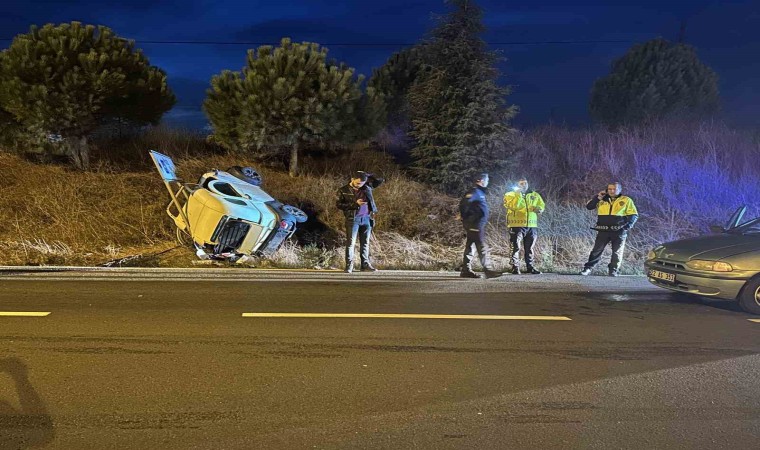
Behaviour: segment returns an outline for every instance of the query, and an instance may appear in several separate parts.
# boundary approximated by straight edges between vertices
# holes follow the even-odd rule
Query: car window
[[[734,229],[742,234],[760,234],[760,217],[749,221]]]
[[[738,224],[742,222],[742,219],[746,211],[747,207],[745,206],[741,206],[735,211],[726,223],[724,227],[725,230],[730,230],[736,228]]]
[[[214,189],[221,193],[225,195],[237,197],[242,197],[230,184],[223,182],[217,181],[212,184],[213,189]]]

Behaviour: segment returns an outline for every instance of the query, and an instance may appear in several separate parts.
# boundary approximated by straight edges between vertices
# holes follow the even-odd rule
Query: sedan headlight
[[[687,267],[694,270],[706,271],[723,272],[730,272],[734,269],[730,264],[723,262],[718,261],[698,260],[691,260],[686,263]]]
[[[647,260],[650,261],[656,259],[657,255],[655,251],[654,250],[650,250],[647,255]]]

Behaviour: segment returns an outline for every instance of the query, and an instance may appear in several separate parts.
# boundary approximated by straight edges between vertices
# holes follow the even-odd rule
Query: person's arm
[[[544,212],[545,208],[545,203],[540,194],[537,193],[533,194],[537,197],[536,202],[536,204],[534,208],[534,212],[539,213],[539,214]]]
[[[632,199],[629,198],[626,207],[626,214],[627,222],[623,229],[627,230],[632,229],[637,221],[639,217],[637,209]]]
[[[480,199],[477,201],[473,202],[471,209],[472,213],[473,222],[478,224],[478,227],[481,228],[485,227],[487,220],[487,206],[484,199]]]
[[[602,198],[600,197],[601,193],[591,199],[586,205],[587,210],[592,210],[596,209],[598,204],[601,200]]]
[[[627,221],[623,228],[625,230],[629,230],[633,228],[639,217],[637,213],[632,215],[626,215]]]
[[[336,205],[337,209],[345,211],[358,209],[359,205],[353,200],[353,196],[348,196],[343,188],[339,188],[337,194]]]
[[[507,211],[510,212],[514,212],[515,208],[516,199],[516,195],[512,192],[508,192],[504,194],[503,202],[504,206]]]

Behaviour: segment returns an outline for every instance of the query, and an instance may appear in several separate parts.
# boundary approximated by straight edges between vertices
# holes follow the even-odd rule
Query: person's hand
[[[606,194],[606,192],[605,191],[601,191],[597,194],[597,198],[601,201]]]
[[[362,199],[358,200],[357,199],[357,204],[360,206],[366,205],[368,202],[364,200],[360,200]]]

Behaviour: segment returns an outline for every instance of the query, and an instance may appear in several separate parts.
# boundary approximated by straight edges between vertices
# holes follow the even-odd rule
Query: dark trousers
[[[472,270],[472,261],[476,251],[484,270],[491,270],[491,265],[488,246],[485,243],[485,229],[480,229],[478,230],[466,230],[466,242],[464,251],[463,266],[463,270]]]
[[[537,229],[534,227],[510,227],[509,232],[510,236],[511,256],[511,264],[517,268],[519,265],[519,253],[524,243],[524,255],[526,264],[528,268],[532,268],[534,260],[534,248],[537,237]]]
[[[584,268],[591,269],[600,262],[603,252],[607,245],[611,243],[612,249],[612,256],[608,268],[615,271],[619,269],[621,264],[626,241],[627,237],[627,233],[600,231],[597,235],[593,248],[590,253],[588,261]]]
[[[347,241],[345,255],[347,265],[354,261],[354,249],[358,235],[360,246],[360,252],[361,264],[365,265],[370,263],[369,256],[369,241],[372,229],[370,216],[358,216],[353,219],[346,220],[346,229]]]

